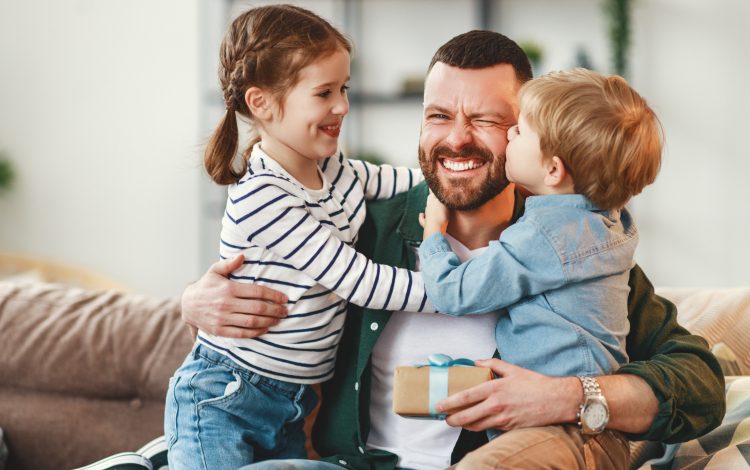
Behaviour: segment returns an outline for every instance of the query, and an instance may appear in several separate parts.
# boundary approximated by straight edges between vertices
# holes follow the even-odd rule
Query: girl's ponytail
[[[232,107],[227,107],[226,114],[210,138],[204,156],[204,166],[208,174],[215,183],[225,185],[236,183],[243,176],[247,169],[247,160],[243,158],[240,165],[235,164],[235,157],[237,153],[239,137],[235,113]]]

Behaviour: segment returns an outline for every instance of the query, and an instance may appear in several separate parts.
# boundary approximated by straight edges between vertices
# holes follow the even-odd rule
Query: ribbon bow
[[[474,361],[464,358],[454,359],[447,355],[443,354],[433,354],[428,357],[428,364],[420,365],[416,367],[422,367],[426,366],[430,367],[429,374],[429,411],[431,415],[439,419],[445,419],[447,414],[437,412],[436,407],[437,403],[448,396],[449,368],[456,366],[474,366]]]

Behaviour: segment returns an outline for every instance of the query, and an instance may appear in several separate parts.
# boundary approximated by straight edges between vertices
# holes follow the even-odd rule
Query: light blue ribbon
[[[434,354],[427,357],[429,364],[417,366],[422,367],[426,366],[430,367],[429,372],[429,411],[432,416],[439,419],[444,419],[448,414],[437,412],[436,407],[437,403],[448,396],[449,371],[449,367],[456,366],[474,366],[474,361],[465,358],[453,359],[449,356],[444,354]]]

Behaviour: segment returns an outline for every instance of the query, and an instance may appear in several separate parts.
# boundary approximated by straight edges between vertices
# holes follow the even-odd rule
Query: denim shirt
[[[638,238],[636,226],[627,210],[601,210],[583,195],[534,196],[527,198],[525,213],[517,222],[504,230],[498,241],[492,241],[484,253],[462,264],[441,234],[432,235],[419,248],[421,268],[429,298],[437,309],[452,315],[479,314],[507,308],[507,315],[501,315],[496,328],[497,351],[504,360],[548,375],[562,376],[579,375],[598,375],[614,371],[628,360],[624,342],[629,330],[628,312],[629,275]]]

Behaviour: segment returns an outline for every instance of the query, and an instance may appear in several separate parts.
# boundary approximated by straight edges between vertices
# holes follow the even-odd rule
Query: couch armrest
[[[167,385],[167,379],[179,365],[193,343],[186,325],[180,322],[179,299],[155,299],[130,293],[88,290],[55,284],[34,283],[21,285],[0,282],[0,384],[5,386],[106,398],[127,398],[134,397],[163,399]]]
[[[693,333],[704,337],[712,347],[718,343],[724,343],[737,357],[742,375],[750,375],[750,288],[745,287],[727,288],[657,288],[656,293],[672,301],[678,309],[678,319],[679,323]]]

